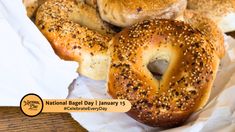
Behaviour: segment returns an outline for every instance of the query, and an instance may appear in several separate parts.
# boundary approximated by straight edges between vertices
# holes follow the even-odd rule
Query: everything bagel
[[[86,76],[96,80],[104,80],[106,77],[107,64],[108,58],[107,54],[108,44],[111,38],[106,32],[103,27],[101,30],[95,28],[87,28],[86,24],[94,24],[98,23],[102,21],[97,18],[91,21],[92,15],[83,16],[86,15],[84,3],[77,2],[76,0],[51,0],[46,2],[40,6],[37,12],[35,23],[40,30],[49,41],[54,49],[56,54],[63,59],[75,61],[79,62],[78,72]]]
[[[111,57],[111,61],[109,66],[108,81],[108,92],[113,98],[126,99],[130,101],[132,105],[131,109],[127,114],[138,121],[150,126],[167,127],[173,127],[181,124],[188,118],[190,114],[203,107],[207,101],[211,90],[212,84],[215,78],[220,60],[216,50],[216,45],[212,44],[200,31],[193,28],[189,25],[182,22],[170,20],[146,20],[123,30],[113,38],[109,51]],[[155,78],[154,73],[148,69],[148,64],[157,60],[164,60],[169,62],[168,67],[160,79]]]
[[[173,19],[182,14],[182,13],[185,9],[187,4],[187,0],[97,0],[97,3],[99,10],[102,19],[114,25],[122,27],[126,27],[143,20],[153,18],[160,18]]]

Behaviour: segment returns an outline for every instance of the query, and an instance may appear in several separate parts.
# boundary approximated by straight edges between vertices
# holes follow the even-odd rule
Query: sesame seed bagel
[[[197,29],[204,35],[205,35],[207,39],[208,37],[208,41],[212,41],[210,42],[215,45],[216,51],[218,56],[221,58],[225,55],[224,38],[223,34],[219,28],[216,23],[209,18],[202,14],[201,14],[198,12],[190,10],[185,10],[184,15],[183,13],[184,18],[183,18],[186,23],[190,24],[193,28]]]
[[[170,20],[160,20],[155,19],[151,20],[146,20],[123,30],[112,39],[109,51],[111,59],[109,66],[108,81],[108,93],[114,98],[130,100],[132,106],[131,110],[126,113],[138,121],[147,125],[155,127],[171,127],[179,125],[185,121],[191,114],[205,105],[209,97],[213,82],[215,78],[220,60],[216,52],[215,45],[210,42],[200,31],[193,28],[189,25],[182,22]],[[148,68],[148,64],[156,60],[165,60],[169,62],[169,64],[166,70],[160,79],[155,78],[155,75]]]
[[[136,0],[97,0],[97,3],[99,10],[102,19],[114,25],[121,27],[126,27],[143,20],[153,18],[160,18],[173,19],[180,15],[184,10],[185,9],[187,4],[187,0]]]
[[[107,76],[105,71],[107,70],[107,65],[108,57],[107,55],[108,43],[112,37],[103,34],[106,34],[102,30],[98,32],[99,31],[92,30],[80,24],[87,24],[86,22],[90,21],[95,23],[97,22],[90,19],[83,19],[87,17],[80,16],[86,14],[84,10],[84,3],[80,3],[75,0],[50,0],[41,5],[38,10],[35,23],[40,30],[49,41],[51,44],[56,54],[61,58],[67,60],[75,61],[79,62],[78,72],[83,75],[96,80],[104,80]]]
[[[234,23],[235,17],[235,0],[188,0],[188,3],[187,8],[198,12],[207,16],[217,23],[220,28],[221,28],[223,32],[227,32],[234,31],[235,29],[235,21]]]

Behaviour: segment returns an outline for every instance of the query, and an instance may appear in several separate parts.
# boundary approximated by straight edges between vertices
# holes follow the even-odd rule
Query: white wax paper
[[[75,71],[77,64],[73,62],[66,62],[58,58],[54,53],[49,43],[32,22],[28,18],[21,0],[0,0],[0,83],[0,106],[18,106],[22,96],[28,93],[35,93],[39,95],[43,98],[65,98],[66,96],[69,98],[110,98],[106,93],[105,81],[95,81],[82,76],[78,77]],[[226,55],[223,59],[208,103],[205,108],[193,114],[183,126],[166,130],[164,131],[189,132],[209,132],[222,131],[229,132],[235,131],[235,63],[235,40],[230,37],[225,36],[226,40]],[[72,117],[88,130],[91,131],[123,131],[132,131],[136,132],[141,131],[159,131],[162,129],[149,127],[135,121],[124,113],[72,113]],[[71,83],[74,78],[78,78]],[[70,84],[69,90],[67,89]]]
[[[49,43],[27,16],[23,5],[21,0],[0,0],[0,106],[19,106],[21,98],[25,95],[29,93],[35,93],[44,98],[66,98],[68,92],[67,88],[73,79],[77,77],[76,69],[78,64],[74,62],[66,62],[60,59],[55,54]]]

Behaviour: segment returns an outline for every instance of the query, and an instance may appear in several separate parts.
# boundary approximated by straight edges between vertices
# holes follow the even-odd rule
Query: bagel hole
[[[163,59],[156,59],[154,60],[149,62],[147,66],[148,70],[151,72],[155,79],[160,80],[161,80],[164,74],[168,67],[169,63],[167,60]]]

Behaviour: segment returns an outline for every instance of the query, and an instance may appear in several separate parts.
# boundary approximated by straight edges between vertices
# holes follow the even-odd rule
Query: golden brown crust
[[[205,15],[211,19],[216,23],[218,24],[221,29],[225,32],[231,31],[235,30],[235,24],[231,24],[233,23],[230,21],[234,21],[235,17],[235,0],[188,0],[188,3],[187,8],[191,10],[199,12],[201,14]],[[232,16],[227,17],[230,13]]]
[[[102,34],[107,35],[111,35],[115,34],[115,31],[106,23],[100,18],[100,15],[99,15],[97,10],[82,2],[77,2],[77,9],[74,14],[70,16],[72,20],[78,23],[82,26],[88,27],[88,28],[96,31]]]
[[[217,53],[220,58],[221,58],[225,55],[224,38],[224,37],[221,31],[215,23],[210,19],[204,15],[194,11],[188,10],[187,9],[184,13],[184,21],[189,24],[194,28],[199,30],[204,35],[207,37],[209,42],[210,40],[212,44],[215,44]]]
[[[188,117],[191,114],[202,107],[208,99],[210,92],[217,70],[219,62],[219,58],[216,53],[215,45],[209,42],[205,36],[201,32],[182,22],[167,20],[145,20],[126,29],[121,32],[112,40],[112,44],[109,50],[111,58],[110,69],[108,76],[108,92],[113,98],[126,99],[132,103],[132,109],[127,113],[132,117],[138,121],[151,126],[169,127],[176,126],[184,122]],[[169,65],[161,80],[156,80],[147,68],[147,64],[152,60],[157,58],[163,58],[169,61]]]
[[[82,26],[77,23],[75,23],[73,19],[76,15],[80,8],[78,8],[78,3],[74,0],[50,0],[41,5],[37,13],[35,22],[39,29],[45,36],[49,41],[54,49],[56,54],[63,59],[68,60],[76,61],[80,63],[79,69],[78,70],[80,73],[93,79],[100,80],[105,79],[106,76],[100,68],[106,68],[107,58],[107,52],[108,44],[110,37],[99,33]]]
[[[97,0],[85,0],[85,3],[93,7],[93,8],[97,8]]]
[[[99,10],[102,19],[108,22],[117,26],[124,27],[129,26],[139,21],[141,21],[145,19],[154,18],[167,18],[165,19],[171,18],[175,18],[183,12],[186,7],[187,1],[185,0],[134,0],[97,0],[97,3]]]
[[[234,12],[235,8],[235,0],[188,0],[188,8],[199,12],[205,14],[209,14],[211,16],[219,17],[224,15],[230,12]]]

